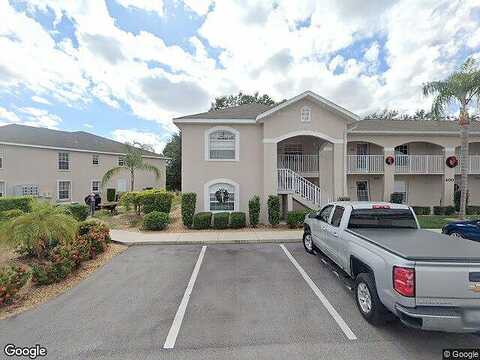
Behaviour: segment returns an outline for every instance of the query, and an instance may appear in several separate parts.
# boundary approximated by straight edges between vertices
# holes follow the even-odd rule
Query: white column
[[[345,186],[344,182],[345,180],[345,169],[344,164],[345,160],[344,149],[344,142],[338,143],[333,144],[333,196],[335,201],[339,197],[344,196]]]
[[[264,143],[263,150],[263,192],[261,204],[261,217],[260,222],[264,223],[268,223],[268,197],[271,195],[278,195],[277,190],[277,143]]]
[[[394,149],[392,148],[384,148],[384,184],[383,201],[389,202],[390,200],[390,195],[393,193],[394,189],[395,164],[391,165],[387,165],[385,161],[386,157],[389,156],[394,156]]]
[[[442,187],[441,206],[449,206],[454,204],[454,194],[455,172],[455,168],[451,168],[447,166],[444,160],[444,174],[442,177]],[[448,158],[450,156],[455,156],[455,148],[445,148],[444,151],[445,156],[444,159]]]

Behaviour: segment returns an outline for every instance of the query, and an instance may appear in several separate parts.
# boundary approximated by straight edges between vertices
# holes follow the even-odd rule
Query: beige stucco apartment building
[[[106,171],[122,163],[125,150],[125,144],[84,132],[69,132],[19,125],[6,125],[0,127],[0,196],[18,196],[27,195],[53,202],[76,202],[83,203],[85,197],[92,192],[100,193],[107,188],[114,188],[119,192],[130,190],[130,177],[127,170],[116,176],[102,190],[101,181]],[[153,174],[140,171],[136,173],[135,182],[136,191],[146,188],[165,188],[165,175],[166,159],[158,154],[143,150],[145,160],[159,168],[162,176],[157,180]]]
[[[459,182],[459,166],[452,168],[446,165],[446,158],[458,155],[460,141],[458,125],[452,121],[361,120],[358,116],[309,90],[274,107],[257,104],[249,104],[222,110],[191,115],[173,119],[182,132],[182,191],[197,193],[197,211],[248,211],[248,202],[255,194],[262,198],[262,220],[266,222],[266,201],[269,195],[281,194],[283,210],[288,210],[303,207],[318,208],[327,202],[342,196],[348,196],[353,200],[388,201],[392,192],[402,193],[404,203],[421,206],[453,205],[454,188]],[[470,204],[480,204],[480,124],[472,121],[469,165],[469,182]],[[219,189],[229,192],[228,200],[220,203],[215,195]]]

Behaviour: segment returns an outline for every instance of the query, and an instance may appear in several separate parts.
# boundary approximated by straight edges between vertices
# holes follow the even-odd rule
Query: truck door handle
[[[336,232],[332,232],[332,235],[336,237],[338,237],[338,233]]]
[[[325,226],[321,226],[321,230],[325,230],[327,228]]]

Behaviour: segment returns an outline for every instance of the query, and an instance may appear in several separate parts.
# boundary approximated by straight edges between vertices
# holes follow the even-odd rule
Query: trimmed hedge
[[[466,211],[467,215],[480,215],[480,206],[476,205],[470,205],[469,207],[468,205]]]
[[[243,212],[232,212],[230,215],[230,227],[233,228],[237,229],[238,228],[244,228],[246,225],[246,214]]]
[[[252,227],[256,227],[257,226],[259,222],[260,210],[260,200],[259,196],[255,195],[250,199],[248,204],[249,208],[249,222]]]
[[[310,210],[300,210],[296,211],[289,211],[287,214],[287,224],[288,224],[290,228],[299,228],[303,226],[304,221],[306,214],[310,212]]]
[[[21,210],[24,212],[30,212],[32,209],[32,204],[34,199],[31,197],[4,197],[0,198],[0,212],[3,211],[16,209]]]
[[[269,223],[273,226],[275,226],[279,224],[280,220],[280,200],[279,196],[271,195],[270,195],[268,199],[268,217]]]
[[[227,212],[219,212],[213,214],[213,228],[218,229],[224,229],[228,228],[230,216],[231,215]]]
[[[193,224],[193,220],[195,211],[196,203],[196,193],[183,193],[181,199],[181,208],[182,220],[183,224],[189,228],[191,228]]]
[[[11,304],[15,301],[15,297],[19,290],[24,286],[28,279],[31,274],[23,268],[19,266],[15,265],[5,265],[0,268],[0,307]]]
[[[19,209],[10,209],[12,210],[8,210],[0,212],[0,221],[4,221],[13,219],[17,217],[21,216],[26,213]]]
[[[87,205],[77,204],[68,204],[70,205],[66,205],[66,211],[71,215],[78,221],[85,221],[87,218],[89,214],[89,208]]]
[[[412,206],[412,208],[416,215],[430,215],[431,213],[431,208],[427,206]]]
[[[207,229],[211,227],[212,213],[210,212],[201,212],[196,214],[195,213],[193,220],[193,228],[196,229]]]
[[[156,211],[152,211],[144,216],[143,223],[143,229],[148,230],[164,230],[170,222],[170,219],[169,214],[161,212]]]
[[[169,214],[171,210],[172,201],[174,196],[172,193],[161,190],[147,190],[142,192],[140,196],[141,198],[142,209],[145,214],[155,211]]]
[[[455,214],[455,207],[453,206],[435,206],[434,205],[433,210],[434,215],[451,215]]]
[[[110,202],[114,202],[116,199],[116,189],[114,188],[108,188],[107,191],[107,201]]]
[[[139,215],[140,215],[141,209],[141,200],[142,200],[141,196],[142,192],[136,191],[129,191],[131,192],[126,192],[121,195],[120,200],[120,204],[126,208],[128,211],[132,205],[133,205],[135,213]]]

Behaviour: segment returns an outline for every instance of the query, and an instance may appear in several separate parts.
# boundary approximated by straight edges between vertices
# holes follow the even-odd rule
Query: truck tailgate
[[[416,296],[420,303],[426,302],[422,305],[450,305],[452,306],[474,304],[480,308],[480,263],[450,262],[426,262],[417,262],[415,266],[416,290]],[[467,300],[466,302],[456,301],[456,299],[461,300]]]

